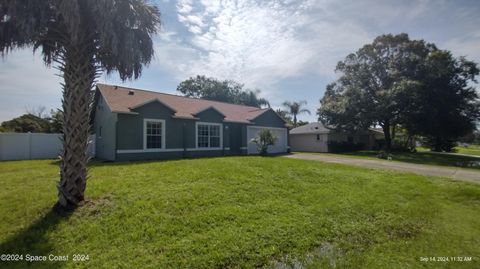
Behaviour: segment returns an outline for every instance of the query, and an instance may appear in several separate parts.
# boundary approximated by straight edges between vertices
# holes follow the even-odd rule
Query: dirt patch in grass
[[[422,230],[422,226],[420,224],[416,223],[404,223],[406,224],[391,226],[386,229],[389,239],[393,240],[394,239],[409,239],[413,238],[419,234],[420,234]]]
[[[111,211],[115,204],[114,203],[114,199],[112,195],[106,195],[97,198],[93,198],[87,199],[81,203],[78,209],[77,210],[80,215],[88,217],[89,216],[99,216],[100,214],[104,214]]]

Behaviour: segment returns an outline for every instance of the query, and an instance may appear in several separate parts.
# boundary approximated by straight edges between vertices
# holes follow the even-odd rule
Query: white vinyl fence
[[[19,160],[42,159],[53,159],[58,157],[62,148],[61,134],[33,133],[0,133],[0,160]],[[88,149],[88,154],[93,157],[95,154],[95,135],[90,135],[90,143]]]

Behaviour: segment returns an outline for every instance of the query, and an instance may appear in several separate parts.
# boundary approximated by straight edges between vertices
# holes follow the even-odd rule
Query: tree
[[[41,118],[35,115],[29,114],[25,114],[21,116],[11,120],[2,122],[1,126],[4,131],[24,133],[30,132],[35,133],[48,133],[50,128],[49,121],[46,119]]]
[[[302,107],[308,103],[304,100],[304,101],[293,102],[285,101],[283,104],[283,106],[287,109],[286,113],[291,116],[293,117],[293,126],[295,127],[299,126],[297,124],[297,115],[301,114],[306,113],[310,115],[311,114],[309,110]]]
[[[410,40],[407,34],[391,35],[391,34],[379,36],[370,44],[364,46],[356,52],[349,55],[337,64],[336,71],[342,74],[338,80],[328,85],[324,96],[320,102],[320,107],[317,112],[320,121],[329,126],[333,126],[338,129],[353,131],[374,126],[381,126],[384,133],[386,150],[390,150],[392,138],[392,129],[402,122],[402,118],[408,108],[412,99],[412,95],[421,85],[421,70],[426,58],[431,52],[436,50],[435,46],[422,40]]]
[[[273,145],[274,145],[277,139],[277,137],[268,129],[263,129],[261,130],[260,130],[256,137],[251,140],[251,142],[256,144],[259,154],[263,156],[268,154],[268,146]]]
[[[63,111],[62,111],[58,109],[56,110],[51,110],[50,113],[49,121],[50,125],[50,132],[53,133],[62,133],[63,129],[63,123],[64,119]]]
[[[230,103],[252,106],[256,107],[269,106],[269,103],[266,99],[258,97],[261,91],[257,90],[244,89],[244,85],[231,80],[225,80],[221,81],[213,78],[197,75],[195,78],[191,77],[178,85],[177,90],[186,96]]]
[[[479,97],[474,87],[470,86],[477,82],[475,77],[480,73],[476,63],[467,60],[463,57],[458,59],[454,58],[450,52],[442,50],[437,50],[429,54],[424,65],[424,74],[421,80],[421,85],[415,93],[414,97],[408,105],[410,109],[405,115],[406,119],[404,124],[410,132],[423,136],[427,146],[436,151],[445,151],[450,152],[460,138],[476,130],[476,123],[480,118],[480,102]]]
[[[137,78],[141,75],[142,66],[149,63],[154,53],[152,35],[157,32],[160,21],[160,15],[158,9],[142,0],[46,0],[42,1],[32,0],[3,0],[0,4],[0,49],[2,56],[16,48],[33,47],[34,51],[41,50],[45,64],[49,66],[55,64],[63,78],[62,88],[63,92],[62,109],[64,114],[63,131],[63,150],[61,154],[60,177],[58,188],[58,201],[55,208],[61,212],[74,209],[83,200],[86,186],[88,156],[87,151],[89,132],[89,114],[91,110],[91,91],[97,76],[103,71],[110,73],[117,71],[122,80]]]
[[[310,123],[308,121],[304,121],[300,120],[297,122],[297,127],[300,126],[306,125]]]
[[[293,120],[288,111],[287,111],[280,109],[276,109],[275,112],[287,123],[291,126],[294,126]],[[303,121],[301,120],[297,122],[297,127],[300,126],[305,125],[310,123],[307,121]]]
[[[2,122],[1,126],[3,131],[24,133],[28,132],[37,133],[61,133],[63,126],[63,112],[60,110],[51,110],[49,115],[42,110],[32,110],[26,110],[32,112],[15,118],[11,120]],[[37,111],[36,115],[32,114],[35,111]],[[38,111],[42,111],[39,114]],[[38,116],[41,115],[42,117]]]

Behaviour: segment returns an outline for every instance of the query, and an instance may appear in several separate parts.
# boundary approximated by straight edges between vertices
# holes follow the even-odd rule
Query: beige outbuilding
[[[289,134],[290,147],[292,152],[332,152],[329,149],[329,142],[349,142],[363,145],[363,149],[371,149],[375,147],[377,143],[377,141],[383,138],[383,133],[373,129],[352,134],[337,131],[327,128],[320,122],[315,122],[292,129]]]

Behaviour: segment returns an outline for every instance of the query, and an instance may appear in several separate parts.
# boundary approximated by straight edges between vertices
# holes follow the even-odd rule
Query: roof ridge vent
[[[134,91],[133,90],[129,90],[128,95],[134,95]]]

